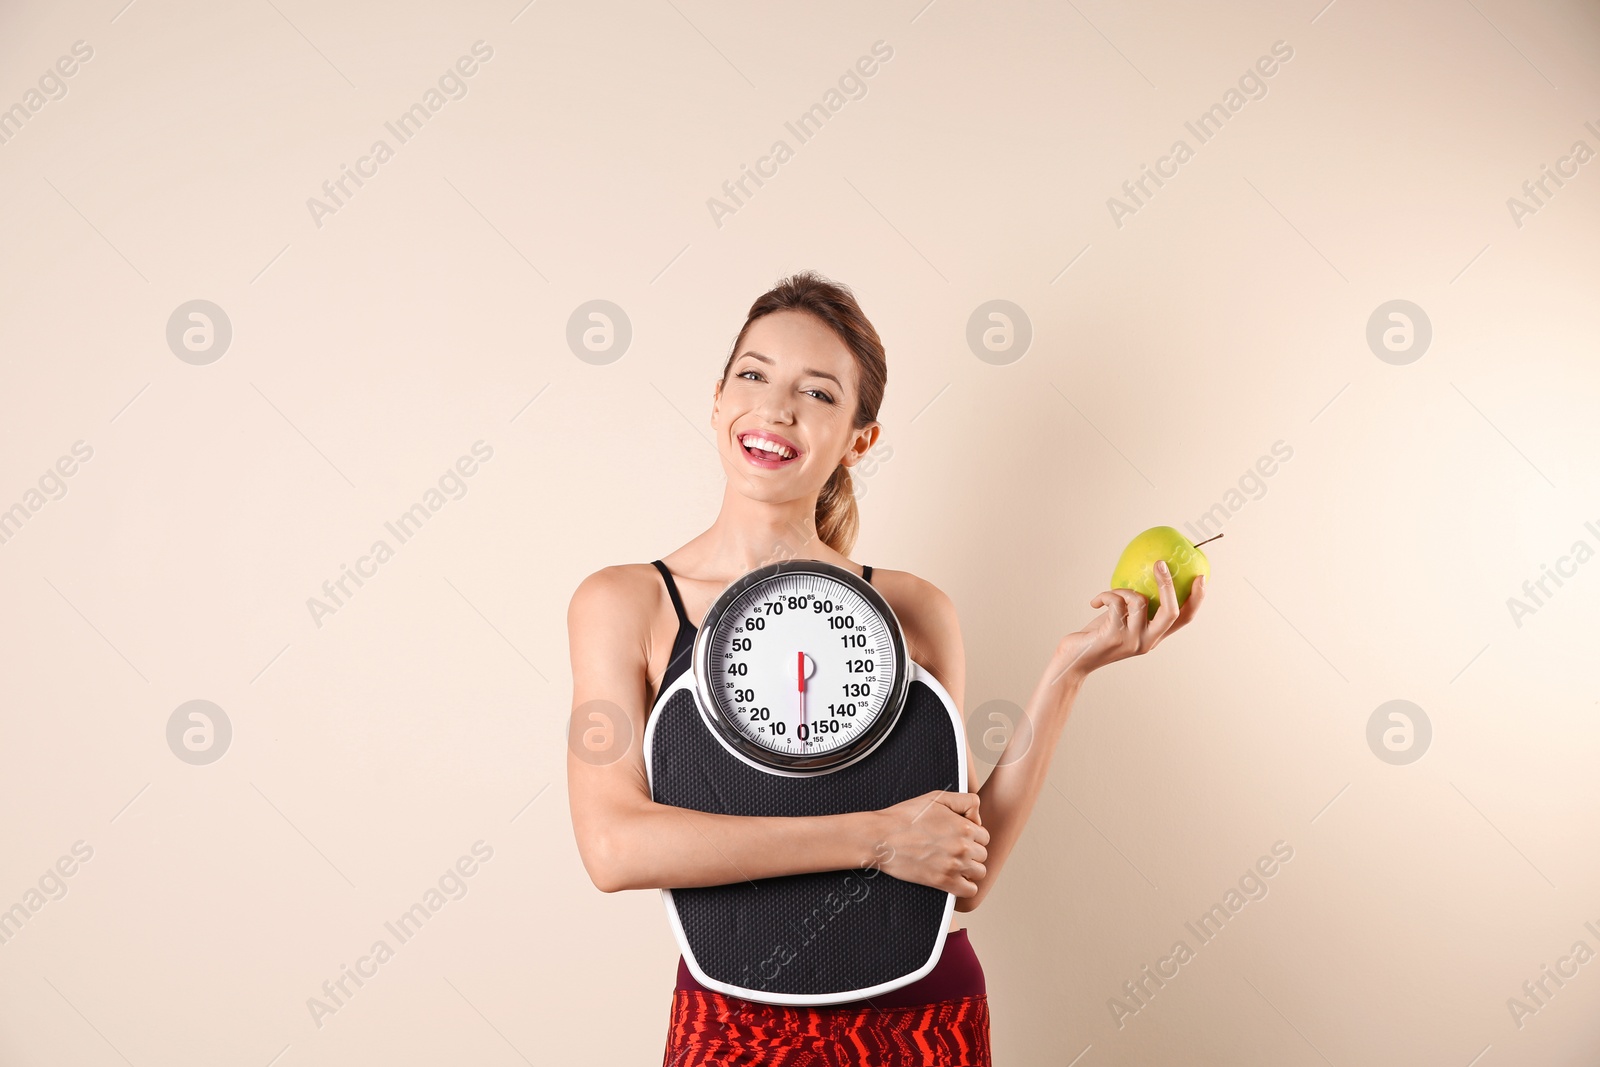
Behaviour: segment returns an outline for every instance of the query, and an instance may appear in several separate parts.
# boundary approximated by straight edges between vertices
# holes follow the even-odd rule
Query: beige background
[[[1600,548],[1596,355],[1600,162],[1589,162],[1519,227],[1506,202],[1581,141],[1600,151],[1600,12],[1578,0],[1190,5],[1051,4],[719,5],[690,0],[608,4],[109,3],[8,5],[0,19],[0,106],[12,106],[81,39],[94,53],[1,147],[1,507],[24,509],[0,551],[6,622],[0,905],[27,916],[0,949],[0,1062],[11,1065],[659,1063],[677,954],[657,893],[599,894],[581,871],[565,804],[566,603],[586,573],[665,554],[712,522],[723,479],[707,440],[710,388],[749,302],[783,273],[810,266],[854,287],[890,350],[884,464],[863,484],[860,561],[925,575],[959,605],[969,659],[967,705],[1026,698],[1055,639],[1085,623],[1125,541],[1145,527],[1223,515],[1206,613],[1153,656],[1112,666],[1087,682],[1023,841],[970,928],[989,981],[997,1064],[1579,1064],[1600,1050],[1600,964],[1589,962],[1519,1027],[1506,1002],[1600,925],[1594,604],[1600,564],[1586,560],[1519,627],[1506,603],[1581,540]],[[1135,214],[1116,226],[1106,204],[1280,40],[1294,57]],[[306,606],[480,440],[493,456],[320,627]],[[480,840],[493,856],[320,1027],[307,1005]],[[1035,336],[1014,363],[981,362],[964,340],[970,314],[991,298],[1023,307]],[[564,340],[568,315],[593,298],[624,308],[633,342],[606,366],[579,360]],[[1424,308],[1434,339],[1419,360],[1393,366],[1367,347],[1367,318],[1393,298]],[[1394,698],[1422,707],[1434,734],[1422,759],[1396,767],[1367,746],[1368,718]],[[192,366],[166,344],[168,317],[195,298],[221,306],[234,334],[220,360]],[[173,710],[195,698],[216,702],[233,727],[223,758],[191,766],[166,741]],[[1184,930],[1280,840],[1294,855],[1210,945]],[[880,39],[894,52],[808,144],[784,130]],[[480,39],[494,52],[407,144],[384,130]],[[1108,1001],[1182,937],[1195,958],[1119,1028]],[[318,227],[305,202],[383,136],[395,155]],[[706,202],[782,137],[794,157],[719,227]],[[56,491],[46,472],[80,440],[92,453]],[[1278,440],[1293,451],[1268,479],[1239,482]],[[57,884],[45,874],[80,841],[93,855]]]

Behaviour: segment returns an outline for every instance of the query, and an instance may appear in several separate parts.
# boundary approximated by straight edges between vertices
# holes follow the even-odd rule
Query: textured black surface
[[[948,894],[868,868],[787,876],[717,886],[673,889],[673,902],[697,963],[712,978],[754,991],[803,995],[862,989],[909,975],[928,961],[938,940]],[[900,721],[874,753],[848,768],[807,778],[788,778],[756,770],[729,753],[707,728],[688,689],[677,692],[660,711],[652,739],[652,795],[660,803],[713,813],[755,816],[827,815],[884,808],[934,789],[958,790],[958,736],[944,704],[926,684],[913,681]]]

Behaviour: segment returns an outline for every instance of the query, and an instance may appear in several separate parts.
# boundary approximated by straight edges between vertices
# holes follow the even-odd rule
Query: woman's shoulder
[[[875,568],[872,577],[872,585],[878,586],[901,625],[910,659],[930,671],[959,703],[964,684],[964,650],[958,616],[952,600],[934,583],[910,572]]]
[[[910,571],[873,567],[871,583],[888,597],[891,591],[906,599],[931,603],[949,599],[945,593],[934,583]]]
[[[651,562],[607,565],[586,576],[577,586],[570,601],[569,614],[587,614],[593,612],[608,614],[622,612],[634,615],[651,612],[665,591],[658,571]]]
[[[956,615],[953,602],[945,592],[932,582],[908,571],[874,567],[871,582],[884,596],[904,626],[931,631],[936,629],[955,625]]]

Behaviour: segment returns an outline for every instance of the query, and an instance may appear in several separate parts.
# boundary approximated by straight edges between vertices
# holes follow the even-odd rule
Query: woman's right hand
[[[985,877],[989,832],[981,825],[978,794],[934,790],[879,811],[881,832],[874,866],[901,880],[926,885],[965,898],[977,895],[977,884]]]

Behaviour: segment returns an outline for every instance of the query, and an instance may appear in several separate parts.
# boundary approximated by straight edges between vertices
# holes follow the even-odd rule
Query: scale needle
[[[800,727],[800,736],[804,744],[809,742],[806,727],[805,688],[805,655],[803,651],[797,651],[797,675],[801,726]]]

